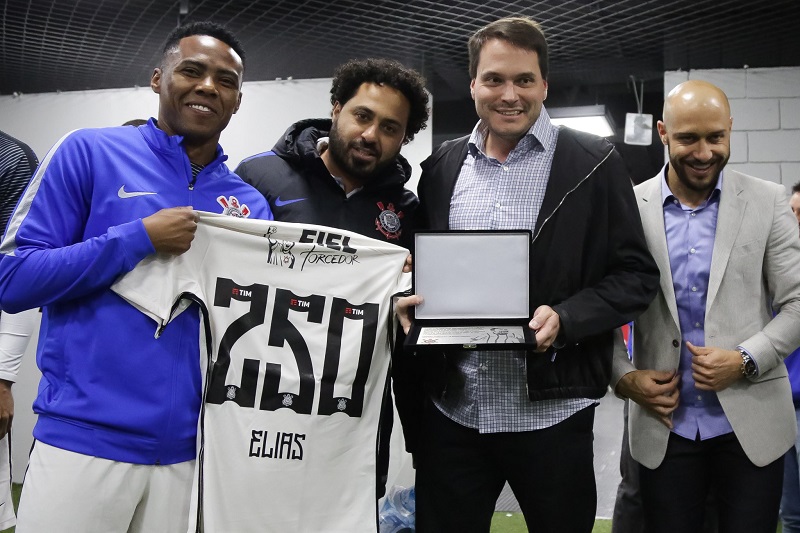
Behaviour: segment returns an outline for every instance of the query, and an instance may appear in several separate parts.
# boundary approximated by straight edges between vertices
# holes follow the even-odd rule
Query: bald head
[[[667,174],[667,184],[678,199],[686,205],[695,207],[706,200],[716,185],[720,175],[729,158],[732,121],[728,99],[722,90],[710,83],[698,80],[690,80],[679,85],[668,94],[665,100],[662,120],[657,122],[657,126],[661,140],[669,149],[669,166]]]
[[[690,80],[676,86],[666,97],[663,110],[663,121],[669,127],[672,120],[677,113],[690,113],[701,111],[721,113],[725,117],[730,118],[730,106],[726,95],[720,88],[708,82],[700,80]]]

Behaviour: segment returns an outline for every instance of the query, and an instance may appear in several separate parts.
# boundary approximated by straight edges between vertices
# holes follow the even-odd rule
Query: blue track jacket
[[[168,136],[151,120],[145,126],[78,130],[63,137],[43,160],[15,212],[0,246],[0,308],[12,312],[44,305],[36,362],[43,374],[33,409],[39,415],[33,437],[50,445],[88,455],[137,464],[169,464],[194,459],[201,392],[199,357],[199,313],[186,311],[176,318],[159,339],[153,338],[157,324],[108,289],[114,281],[154,251],[141,219],[167,207],[192,206],[198,210],[272,220],[272,215],[262,195],[230,171],[224,163],[227,158],[218,146],[216,159],[194,178],[180,136]]]

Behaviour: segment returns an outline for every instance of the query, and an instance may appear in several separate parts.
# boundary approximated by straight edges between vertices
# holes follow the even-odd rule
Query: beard
[[[720,175],[728,160],[728,157],[715,157],[710,164],[714,167],[714,171],[709,178],[700,180],[691,177],[690,172],[687,167],[691,167],[690,162],[685,159],[677,160],[670,159],[670,164],[673,168],[680,182],[686,188],[698,192],[710,192],[717,184]]]
[[[729,151],[726,153],[716,153],[710,162],[711,165],[715,167],[713,173],[707,178],[703,179],[693,178],[690,174],[689,168],[697,161],[690,157],[673,157],[670,153],[669,158],[669,165],[674,171],[678,179],[682,186],[689,190],[701,193],[710,193],[718,182],[720,174],[726,165],[729,159]],[[669,153],[671,146],[668,140],[667,145]]]
[[[366,143],[360,137],[348,142],[339,134],[336,121],[334,121],[330,130],[328,150],[336,165],[346,173],[348,177],[362,183],[379,174],[395,163],[395,157],[381,162],[378,148],[375,143]],[[351,149],[358,149],[368,151],[377,157],[372,160],[362,160],[352,156]]]

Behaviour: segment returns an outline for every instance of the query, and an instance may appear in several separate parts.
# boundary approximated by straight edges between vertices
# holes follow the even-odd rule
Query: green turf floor
[[[492,522],[491,533],[528,533],[522,513],[503,513],[495,513]],[[597,520],[593,528],[592,533],[611,533],[611,520]],[[21,489],[21,484],[12,484],[12,494],[15,510],[16,510]],[[12,533],[16,530],[13,527],[6,530],[0,531],[0,533]],[[777,533],[781,533],[782,529],[779,524]]]
[[[522,513],[503,513],[495,513],[492,522],[491,533],[528,533]],[[593,528],[592,533],[611,533],[611,520],[596,520]]]

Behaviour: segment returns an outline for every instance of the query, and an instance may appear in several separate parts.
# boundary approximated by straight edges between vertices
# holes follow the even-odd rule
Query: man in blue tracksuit
[[[114,281],[150,254],[178,255],[189,249],[196,227],[195,209],[246,217],[273,218],[264,197],[228,170],[218,137],[240,105],[244,54],[236,38],[216,23],[195,23],[176,29],[168,38],[160,66],[154,69],[150,86],[160,96],[158,118],[143,126],[79,130],[63,137],[42,162],[11,220],[0,250],[0,307],[11,312],[45,306],[36,361],[43,375],[33,409],[39,416],[34,432],[35,440],[19,508],[17,531],[79,531],[83,532],[186,531],[201,393],[199,358],[199,313],[183,312],[157,341],[153,322],[108,289]]]

